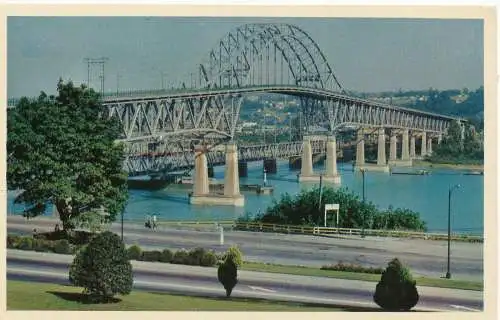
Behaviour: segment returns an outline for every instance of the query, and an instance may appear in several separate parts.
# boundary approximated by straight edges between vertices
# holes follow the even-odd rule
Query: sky
[[[7,17],[7,97],[35,96],[44,91],[50,94],[55,93],[58,79],[71,80],[77,84],[87,82],[87,65],[83,59],[87,57],[109,57],[105,65],[105,91],[112,91],[130,89],[153,89],[162,87],[162,74],[166,85],[191,73],[223,36],[238,26],[247,23],[273,22],[294,24],[306,31],[318,44],[345,90],[372,92],[436,88],[441,89],[476,89],[483,84],[483,20],[415,19],[301,18],[199,17]],[[98,88],[97,70],[93,68],[91,84]]]

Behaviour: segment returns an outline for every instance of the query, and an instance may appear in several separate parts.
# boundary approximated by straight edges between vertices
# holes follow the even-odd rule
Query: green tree
[[[231,259],[227,259],[221,263],[218,268],[218,280],[223,286],[226,292],[226,297],[230,297],[231,294],[238,281],[237,276],[237,266],[235,262]]]
[[[117,294],[127,295],[131,292],[133,283],[133,277],[132,266],[129,260],[128,253],[124,245],[119,236],[109,231],[106,231],[93,237],[89,244],[78,252],[74,259],[69,271],[69,279],[72,284],[84,288],[84,294],[88,295],[92,301],[104,302],[108,302]]]
[[[24,190],[15,200],[18,203],[25,203],[28,208],[24,214],[28,217],[40,215],[45,211],[48,204],[53,204],[57,209],[65,231],[71,230],[81,223],[85,214],[94,213],[102,209],[108,214],[104,219],[108,222],[114,221],[117,215],[123,211],[128,198],[127,183],[127,176],[122,167],[124,156],[123,145],[114,143],[120,136],[121,129],[118,121],[99,116],[105,112],[105,108],[99,101],[99,97],[94,91],[83,86],[75,87],[72,82],[64,83],[61,79],[57,85],[58,97],[48,96],[43,92],[34,102],[23,97],[16,107],[8,111],[7,136],[8,165],[7,170],[9,188]]]
[[[406,311],[411,309],[418,303],[419,295],[416,286],[416,282],[412,277],[408,268],[402,265],[400,261],[396,258],[389,262],[388,266],[381,276],[381,281],[377,284],[373,299],[374,297],[374,302],[384,309],[390,311]]]

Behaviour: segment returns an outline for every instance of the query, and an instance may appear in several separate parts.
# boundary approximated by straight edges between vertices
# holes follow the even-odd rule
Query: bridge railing
[[[268,232],[295,234],[302,234],[322,236],[352,236],[365,234],[367,236],[388,237],[407,238],[433,240],[447,240],[447,234],[439,233],[433,233],[399,230],[383,230],[347,228],[323,227],[300,226],[272,224],[249,222],[236,222],[233,226],[233,230]],[[450,238],[455,241],[483,242],[483,237],[481,236],[465,234],[453,233]]]

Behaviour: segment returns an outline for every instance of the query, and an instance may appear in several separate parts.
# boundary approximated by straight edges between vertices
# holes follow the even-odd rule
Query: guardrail
[[[321,227],[285,225],[257,223],[236,222],[233,226],[234,230],[248,231],[269,232],[295,234],[304,234],[321,236],[348,235],[364,235],[368,236],[408,238],[432,240],[446,240],[449,235],[442,233],[431,233],[411,231],[401,230],[384,230],[345,228]],[[451,233],[451,239],[455,241],[483,242],[483,237],[474,235]]]

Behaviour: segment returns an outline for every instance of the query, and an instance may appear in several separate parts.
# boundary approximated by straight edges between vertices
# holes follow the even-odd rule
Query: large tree
[[[112,221],[124,210],[128,197],[126,172],[121,168],[124,158],[123,145],[115,143],[121,132],[120,124],[115,120],[101,117],[105,107],[100,103],[98,94],[84,86],[75,87],[71,81],[66,83],[59,79],[57,86],[58,96],[47,96],[43,91],[34,102],[23,97],[15,108],[9,109],[7,125],[8,129],[7,140],[8,162],[7,172],[9,188],[23,190],[14,201],[26,204],[25,216],[32,217],[43,214],[48,204],[52,204],[57,208],[64,230],[70,230],[78,226],[89,217],[103,209],[107,214],[106,221]]]

